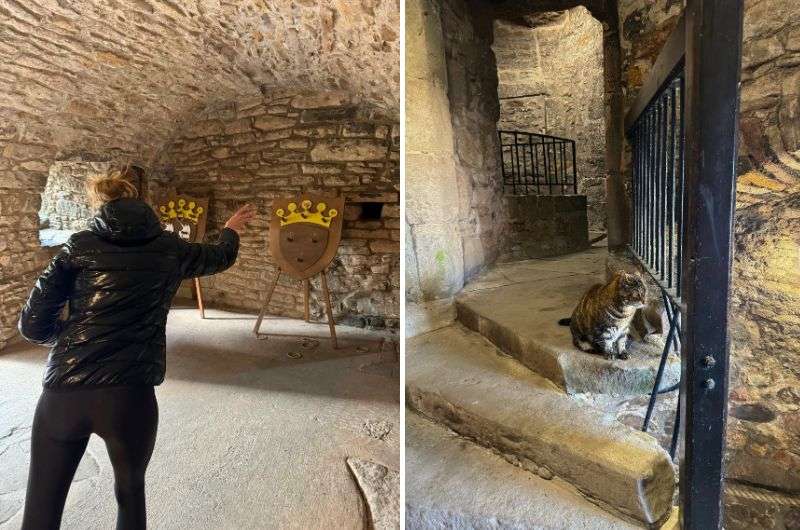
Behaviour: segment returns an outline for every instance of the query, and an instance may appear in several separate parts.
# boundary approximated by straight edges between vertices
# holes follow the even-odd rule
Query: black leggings
[[[145,472],[154,448],[158,419],[158,410],[153,387],[115,387],[59,392],[45,389],[38,402],[32,428],[31,458],[22,530],[55,530],[59,528],[66,497],[74,475],[92,433],[104,438],[114,472],[116,497],[118,505],[116,530],[141,530],[146,528],[145,493]]]

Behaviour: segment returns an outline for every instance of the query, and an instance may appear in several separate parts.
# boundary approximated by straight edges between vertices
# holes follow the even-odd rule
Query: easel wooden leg
[[[309,298],[310,283],[308,279],[303,280],[304,284],[304,313],[306,322],[310,322]]]
[[[201,319],[205,319],[204,306],[199,278],[194,278],[194,282],[199,310],[201,315]]]
[[[258,316],[255,326],[253,331],[255,335],[258,335],[261,324],[269,304],[275,288],[281,275],[281,271],[282,270],[278,269],[275,276],[273,281],[268,289],[266,297],[263,305]]]
[[[325,271],[324,270],[320,273],[321,275],[324,298],[325,303],[328,317],[328,322],[329,326],[334,349],[338,348],[337,340],[335,330],[335,326],[333,318],[331,302],[330,297]]]

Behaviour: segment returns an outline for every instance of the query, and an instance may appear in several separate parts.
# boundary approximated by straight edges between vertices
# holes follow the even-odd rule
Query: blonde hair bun
[[[90,202],[93,207],[97,208],[108,202],[122,198],[134,198],[138,197],[138,192],[135,186],[123,177],[122,171],[114,170],[105,175],[100,175],[89,179],[86,186]]]

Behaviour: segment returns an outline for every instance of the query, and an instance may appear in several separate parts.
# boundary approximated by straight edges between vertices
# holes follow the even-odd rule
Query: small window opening
[[[382,216],[382,211],[384,204],[379,202],[366,202],[361,204],[361,211],[360,220],[380,220]]]
[[[65,243],[72,233],[87,228],[87,224],[93,213],[88,201],[85,186],[87,179],[94,175],[107,173],[109,166],[107,162],[87,162],[79,160],[77,161],[57,161],[53,163],[49,170],[47,181],[42,196],[41,208],[39,212],[40,230],[40,242],[43,247],[59,246]]]

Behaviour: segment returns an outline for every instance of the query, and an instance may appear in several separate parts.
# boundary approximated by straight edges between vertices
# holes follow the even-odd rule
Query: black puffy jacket
[[[50,352],[43,383],[46,388],[77,388],[128,385],[157,385],[163,381],[165,373],[165,324],[171,301],[183,279],[218,273],[230,267],[236,261],[239,239],[235,231],[225,228],[216,244],[191,244],[162,229],[154,210],[144,202],[136,199],[119,199],[105,204],[91,221],[89,230],[76,232],[52,260],[37,281],[22,311],[19,323],[20,333],[31,342],[53,346]],[[60,319],[64,304],[68,303],[68,318]]]

